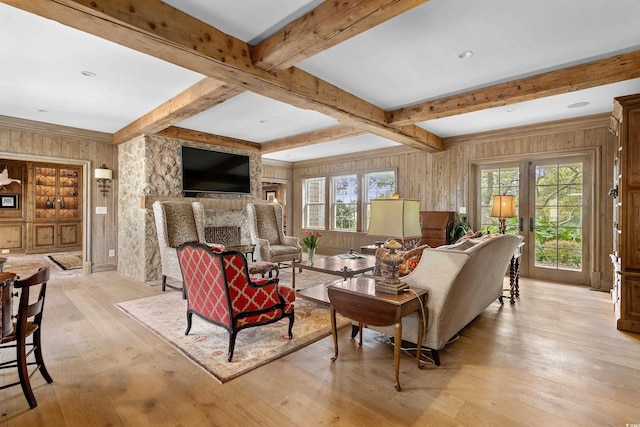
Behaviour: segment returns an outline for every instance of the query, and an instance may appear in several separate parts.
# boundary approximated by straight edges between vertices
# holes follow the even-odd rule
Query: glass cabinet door
[[[80,201],[79,197],[80,189],[79,181],[80,169],[73,167],[35,166],[35,219],[80,219]]]

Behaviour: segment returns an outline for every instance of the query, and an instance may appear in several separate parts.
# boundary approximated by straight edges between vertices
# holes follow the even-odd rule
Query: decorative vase
[[[308,248],[308,256],[307,263],[308,265],[312,265],[313,263],[313,259],[315,254],[316,248]]]

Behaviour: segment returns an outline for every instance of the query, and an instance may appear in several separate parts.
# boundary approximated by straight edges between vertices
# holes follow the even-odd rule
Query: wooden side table
[[[379,293],[375,292],[375,280],[368,277],[354,277],[347,280],[329,285],[327,289],[329,299],[331,303],[331,322],[335,353],[332,362],[336,362],[338,355],[338,348],[336,312],[359,323],[377,326],[394,326],[394,354],[395,390],[401,391],[399,380],[399,369],[400,349],[402,341],[402,318],[414,312],[419,311],[424,307],[426,297],[428,292],[424,289],[418,289],[410,290],[398,295]],[[422,338],[425,326],[423,316],[420,312],[417,349],[422,347]],[[419,368],[424,369],[420,357],[420,351],[416,352],[416,361]],[[362,339],[360,335],[360,345]]]
[[[254,262],[254,253],[255,245],[251,244],[246,244],[248,245],[237,245],[227,246],[226,245],[225,250],[230,251],[235,251],[243,253],[247,259],[251,255],[251,262]]]

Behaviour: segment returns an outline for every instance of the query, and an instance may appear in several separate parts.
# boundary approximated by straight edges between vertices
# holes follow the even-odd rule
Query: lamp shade
[[[374,236],[382,236],[403,239],[422,236],[419,216],[420,208],[420,201],[408,199],[371,199],[370,221],[367,235]]]
[[[491,213],[491,217],[506,218],[512,218],[516,216],[515,201],[515,196],[511,195],[493,195],[493,204]]]
[[[96,168],[94,172],[95,176],[94,174],[95,179],[102,179],[111,180],[112,178],[112,170],[104,168]]]

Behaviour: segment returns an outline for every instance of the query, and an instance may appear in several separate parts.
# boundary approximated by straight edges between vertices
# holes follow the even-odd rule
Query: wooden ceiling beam
[[[134,137],[143,134],[153,134],[161,131],[181,121],[213,107],[243,92],[242,90],[211,78],[205,78],[197,83],[120,130],[114,133],[112,143],[117,144],[123,143]]]
[[[264,154],[290,149],[303,147],[316,144],[323,143],[360,135],[365,134],[366,132],[348,125],[336,125],[331,127],[305,133],[270,141],[261,144],[261,153]]]
[[[407,126],[396,127],[388,124],[384,110],[299,69],[292,67],[281,72],[273,73],[252,67],[247,44],[212,27],[158,0],[115,0],[100,2],[93,0],[3,0],[8,4],[155,57],[238,87],[302,108],[318,111],[346,124],[351,125],[386,138],[430,152],[444,150],[443,142],[438,136]]]
[[[388,122],[397,125],[409,124],[467,113],[546,97],[623,81],[640,77],[640,50],[630,52],[599,60],[508,82],[410,106],[387,112]]]
[[[261,148],[261,144],[253,142],[217,135],[172,126],[156,133],[156,135],[164,137],[198,142],[232,148],[255,152],[260,152]]]
[[[314,9],[281,29],[272,36],[251,48],[251,55],[254,66],[267,70],[283,70],[292,66],[305,59],[334,46],[397,16],[429,0],[377,0],[359,1],[355,0],[333,1],[327,0]]]

